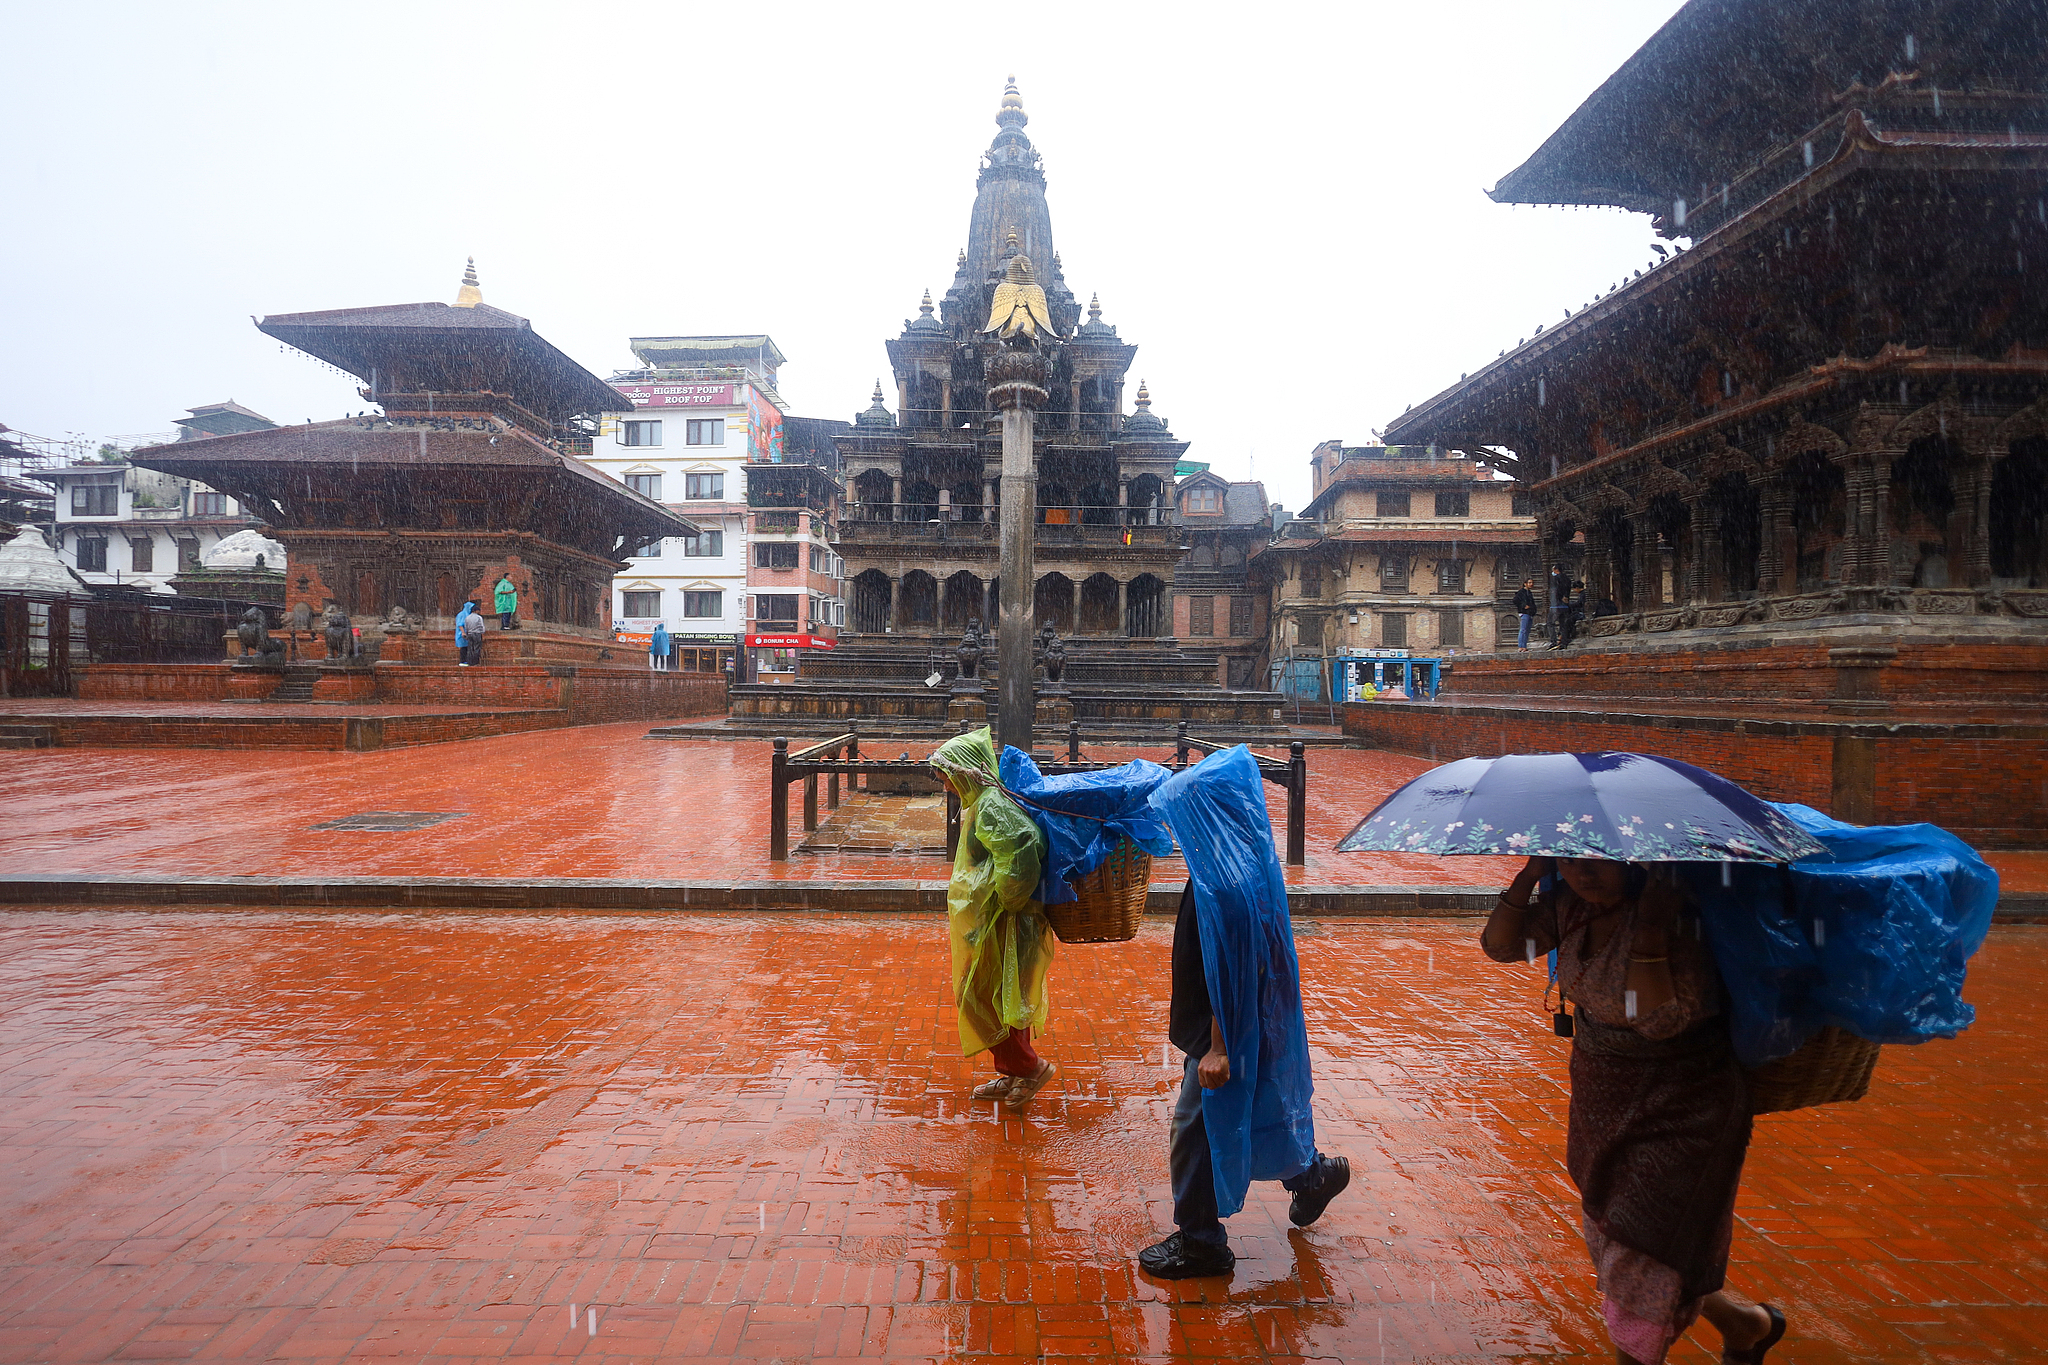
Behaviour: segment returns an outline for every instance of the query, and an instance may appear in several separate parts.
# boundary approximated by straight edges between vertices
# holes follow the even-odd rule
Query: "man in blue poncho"
[[[1160,1279],[1226,1275],[1236,1263],[1221,1220],[1241,1209],[1251,1179],[1277,1179],[1292,1193],[1289,1220],[1299,1228],[1312,1224],[1350,1180],[1348,1160],[1323,1156],[1315,1146],[1305,1020],[1284,884],[1256,762],[1242,745],[1204,760],[1160,786],[1150,803],[1175,833],[1191,873],[1176,919],[1169,1037],[1185,1053],[1182,1085],[1173,1116],[1169,1154],[1177,1232],[1139,1254],[1140,1269]]]

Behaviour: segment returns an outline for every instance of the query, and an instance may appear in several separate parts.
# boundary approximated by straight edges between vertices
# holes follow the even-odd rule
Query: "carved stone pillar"
[[[1964,543],[1963,576],[1958,581],[1971,587],[1985,587],[1990,583],[1990,535],[1992,472],[1996,464],[1989,453],[1973,453],[1967,491],[1969,513]],[[1958,488],[1959,511],[1964,501],[1965,488]]]
[[[983,489],[982,506],[984,524],[992,523],[996,520],[997,484],[995,480],[984,478],[982,482]]]
[[[891,575],[888,580],[888,600],[885,618],[885,628],[892,630],[898,625],[897,612],[901,594],[901,579],[899,575]]]
[[[1120,578],[1117,582],[1117,633],[1128,637],[1127,593],[1128,582]]]
[[[1035,412],[1046,402],[1050,366],[1046,357],[1033,351],[1012,349],[993,355],[987,368],[990,403],[1002,413],[1002,499],[999,553],[1001,599],[997,633],[1000,695],[996,742],[1030,751],[1036,709],[1032,673],[1032,608],[1036,575],[1034,563],[1036,473],[1034,439]]]
[[[895,521],[903,520],[902,479],[898,476],[890,479],[891,496],[891,505],[890,520]]]
[[[944,429],[949,430],[953,428],[953,399],[951,378],[947,377],[941,381],[941,424]]]
[[[1622,610],[1640,612],[1662,605],[1662,558],[1659,548],[1657,532],[1648,515],[1639,513],[1629,518],[1632,534],[1632,597],[1628,604],[1617,604]]]
[[[1590,614],[1592,604],[1611,596],[1611,544],[1607,533],[1600,528],[1590,526],[1584,529],[1586,547],[1584,577],[1586,588],[1586,600]]]
[[[1712,502],[1703,495],[1695,495],[1685,499],[1689,514],[1689,543],[1686,559],[1686,599],[1689,604],[1697,605],[1709,602],[1712,588],[1711,562],[1719,557],[1719,535],[1718,514]]]

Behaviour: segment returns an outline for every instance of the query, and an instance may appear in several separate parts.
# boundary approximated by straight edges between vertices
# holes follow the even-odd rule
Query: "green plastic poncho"
[[[987,727],[949,740],[930,759],[930,766],[950,779],[961,800],[961,831],[947,897],[954,987],[963,1056],[972,1056],[1001,1043],[1011,1031],[1042,1029],[1048,1016],[1047,977],[1055,941],[1042,904],[1034,897],[1045,852],[1044,837],[1033,820],[1001,791],[990,733]]]

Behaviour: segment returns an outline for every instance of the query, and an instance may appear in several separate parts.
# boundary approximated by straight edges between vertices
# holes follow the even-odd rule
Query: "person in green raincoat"
[[[495,608],[500,616],[502,630],[516,629],[516,614],[518,603],[517,587],[506,573],[494,587]]]
[[[1045,852],[1045,837],[1033,820],[1001,790],[990,732],[987,727],[947,740],[929,763],[961,800],[960,836],[947,896],[954,990],[963,1057],[989,1051],[997,1076],[972,1091],[973,1098],[997,1100],[1014,1113],[1022,1108],[1057,1073],[1054,1064],[1040,1057],[1032,1044],[1033,1030],[1042,1030],[1048,1015],[1047,977],[1056,942],[1042,904],[1034,897]]]

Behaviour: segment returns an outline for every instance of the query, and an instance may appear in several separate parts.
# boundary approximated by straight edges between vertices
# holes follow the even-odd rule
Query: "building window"
[[[723,473],[693,473],[685,475],[686,486],[685,493],[686,499],[703,500],[718,500],[723,498]]]
[[[662,557],[662,540],[656,539],[645,543],[636,548],[632,557],[637,558],[657,558]]]
[[[1189,490],[1185,511],[1192,513],[1215,513],[1220,511],[1219,500],[1219,490],[1212,487],[1204,486]]]
[[[686,425],[686,443],[691,446],[721,446],[725,444],[725,423],[723,418],[710,419],[689,419]]]
[[[1457,559],[1439,561],[1437,568],[1438,591],[1445,593],[1464,593],[1466,584],[1466,562]]]
[[[1407,646],[1407,614],[1381,614],[1381,646],[1387,648],[1401,648]]]
[[[793,625],[799,621],[799,597],[794,594],[757,594],[755,598],[756,620],[762,623],[778,622]]]
[[[794,532],[801,529],[801,512],[793,510],[765,510],[754,513],[754,527],[755,531],[787,531]]]
[[[1189,597],[1189,628],[1191,636],[1206,637],[1214,635],[1214,597],[1210,596]]]
[[[71,512],[72,516],[118,516],[119,483],[117,477],[112,480],[103,479],[90,482],[75,483],[72,487]]]
[[[799,545],[793,542],[765,542],[755,544],[755,567],[779,569],[793,569],[799,566]]]
[[[139,575],[153,572],[153,538],[130,539],[131,559],[131,570]]]
[[[662,422],[658,420],[642,420],[623,422],[623,444],[632,447],[658,447],[662,445]]]
[[[701,532],[695,536],[681,538],[685,557],[723,557],[723,532],[719,530]]]
[[[663,476],[659,473],[628,474],[625,480],[629,488],[633,491],[654,500],[660,500]]]
[[[1470,515],[1470,491],[1460,490],[1458,491],[1443,491],[1435,493],[1435,516],[1440,517],[1466,517]]]
[[[1533,496],[1528,492],[1519,488],[1511,492],[1511,516],[1534,516]]]
[[[102,538],[80,539],[77,543],[77,567],[80,572],[106,572],[108,540]]]
[[[661,616],[660,590],[647,591],[627,591],[623,593],[624,606],[623,615],[629,618],[649,618]]]
[[[1464,646],[1464,612],[1454,610],[1438,612],[1438,622],[1439,644],[1443,646]]]
[[[823,574],[828,572],[831,558],[828,552],[822,546],[812,545],[809,552],[809,567],[811,572]]]
[[[686,591],[683,615],[687,618],[716,618],[722,616],[722,592],[717,590],[707,591]]]
[[[1253,632],[1253,599],[1249,597],[1234,597],[1230,599],[1229,614],[1229,634],[1234,637],[1250,637]]]
[[[182,539],[177,541],[179,573],[192,573],[201,569],[200,546],[197,539]]]
[[[1297,643],[1303,646],[1321,648],[1323,641],[1323,618],[1318,615],[1298,617],[1297,628]]]
[[[1381,561],[1381,584],[1383,590],[1394,591],[1406,591],[1409,585],[1409,561],[1407,556],[1382,556]]]
[[[1321,568],[1320,564],[1306,563],[1301,567],[1300,580],[1300,595],[1307,598],[1319,598],[1322,594]]]
[[[227,494],[215,491],[203,491],[195,489],[192,494],[191,516],[200,517],[216,517],[228,515]]]
[[[1376,514],[1381,517],[1410,517],[1410,494],[1403,492],[1395,493],[1381,492],[1376,495]]]

